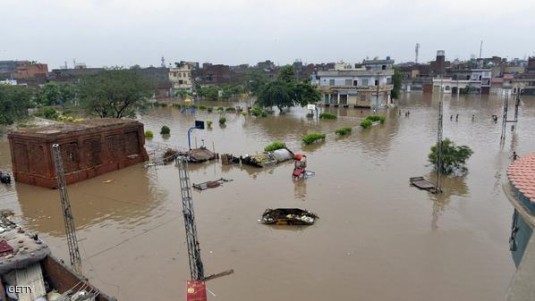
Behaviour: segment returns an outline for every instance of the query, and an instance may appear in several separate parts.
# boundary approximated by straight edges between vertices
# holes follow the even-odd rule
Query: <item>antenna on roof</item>
[[[481,40],[480,45],[479,59],[480,58],[482,58],[482,54],[483,44],[483,40]]]

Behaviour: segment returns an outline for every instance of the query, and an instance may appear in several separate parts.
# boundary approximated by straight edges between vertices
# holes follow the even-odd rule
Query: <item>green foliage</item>
[[[226,118],[224,117],[220,117],[219,119],[219,123],[220,125],[224,125],[226,122]]]
[[[69,83],[61,83],[49,82],[39,89],[36,95],[35,99],[37,103],[47,106],[56,105],[65,105],[66,103],[73,102],[76,95],[76,90],[75,86]]]
[[[402,75],[398,67],[394,67],[394,73],[392,77],[393,87],[392,93],[391,95],[392,99],[399,99],[400,95],[401,88],[402,82]]]
[[[336,119],[337,117],[336,115],[328,112],[323,112],[325,113],[321,113],[319,116],[320,119]]]
[[[208,107],[207,110],[208,113],[211,113],[213,111],[213,107]]]
[[[346,135],[350,133],[351,133],[352,129],[351,127],[342,127],[344,128],[340,128],[336,130],[335,129],[335,134],[342,135]]]
[[[177,103],[176,103],[172,105],[173,107],[178,109],[182,108],[182,105]]]
[[[319,101],[321,96],[321,94],[311,85],[309,81],[299,82],[296,81],[296,75],[294,67],[290,65],[282,67],[279,75],[277,79],[262,86],[258,91],[256,104],[263,107],[268,107],[277,106],[280,111],[285,107],[291,107],[297,104],[302,106]]]
[[[199,110],[205,110],[208,108],[206,106],[202,105],[200,105],[199,108]]]
[[[32,107],[31,99],[32,97],[32,91],[25,87],[19,86],[13,86],[0,84],[0,124],[4,124],[8,125],[27,116],[28,114],[28,108]]]
[[[214,101],[218,99],[219,97],[219,91],[220,89],[216,86],[204,87],[200,87],[200,85],[197,89],[197,91],[198,95],[204,99]]]
[[[181,98],[179,99],[184,99],[188,96],[191,96],[191,94],[188,90],[184,89],[177,89],[175,92],[175,96]]]
[[[146,131],[145,132],[145,137],[150,139],[153,138],[153,132],[149,130],[148,130]]]
[[[225,108],[221,107],[218,107],[216,110],[216,111],[221,112],[225,111]]]
[[[167,126],[165,125],[161,127],[161,129],[160,134],[165,135],[169,135],[170,133],[170,128]]]
[[[43,112],[43,116],[48,119],[57,119],[59,115],[59,114],[54,108],[50,107],[44,107]]]
[[[284,142],[276,141],[268,145],[264,148],[264,151],[269,152],[280,149],[285,148],[286,148],[286,146]]]
[[[212,126],[213,121],[211,120],[206,120],[206,124],[208,128],[211,128]]]
[[[375,122],[379,121],[382,125],[384,123],[385,119],[385,117],[380,115],[369,115],[371,116],[367,116],[366,119],[372,121],[370,122]]]
[[[247,76],[247,82],[246,87],[247,91],[248,91],[254,95],[258,95],[261,89],[265,84],[269,82],[269,78],[268,77],[263,71],[259,70],[252,70]]]
[[[318,133],[312,133],[307,135],[302,139],[302,140],[305,145],[308,145],[313,143],[319,140],[324,140],[326,136],[326,134]]]
[[[292,82],[296,82],[296,73],[295,68],[291,65],[287,65],[283,67],[282,67],[278,76],[277,80],[288,83]]]
[[[311,85],[309,81],[301,82],[296,84],[293,89],[294,95],[294,101],[300,105],[305,106],[310,103],[315,103],[321,100],[321,94],[316,88]]]
[[[228,107],[224,110],[227,112],[236,112],[236,109],[233,107]]]
[[[452,173],[455,169],[459,169],[464,167],[464,165],[473,153],[473,151],[467,146],[457,146],[450,140],[447,138],[442,141],[442,158],[440,166],[440,172],[444,174],[448,174]],[[437,165],[438,153],[438,144],[431,147],[431,152],[428,156],[428,160],[435,165],[435,170]]]
[[[360,125],[361,127],[365,129],[371,126],[372,125],[372,121],[368,119],[366,119],[362,121]]]
[[[251,110],[251,114],[256,117],[262,116],[264,111],[263,110],[262,108],[256,106],[252,106],[254,107]],[[267,117],[267,114],[266,115]]]
[[[292,89],[290,84],[282,81],[277,80],[267,84],[261,89],[259,93],[255,104],[258,106],[271,108],[272,106],[276,106],[282,113],[283,107],[290,107],[294,105],[294,102],[292,98]]]
[[[82,79],[79,85],[79,90],[80,102],[88,114],[96,115],[102,118],[111,118],[134,117],[136,106],[143,102],[152,92],[152,85],[135,69],[110,69]]]

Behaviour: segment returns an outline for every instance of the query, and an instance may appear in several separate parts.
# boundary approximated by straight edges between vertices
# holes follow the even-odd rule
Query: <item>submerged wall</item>
[[[18,182],[50,188],[56,188],[56,177],[51,145],[58,143],[60,147],[67,184],[77,182],[148,160],[148,156],[144,147],[145,140],[143,124],[137,121],[121,119],[96,119],[73,123],[65,123],[46,127],[21,129],[8,134],[11,154],[14,178]]]

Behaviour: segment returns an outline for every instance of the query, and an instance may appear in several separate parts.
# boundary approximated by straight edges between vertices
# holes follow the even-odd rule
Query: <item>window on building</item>
[[[180,86],[181,85],[183,84],[183,80],[179,80],[178,82]]]
[[[375,80],[375,86],[378,86],[379,84],[379,80]]]
[[[369,84],[369,79],[363,79],[362,82],[363,87],[364,86],[368,86]]]
[[[389,77],[387,79],[387,84],[392,84],[392,79],[393,78]]]
[[[350,79],[346,79],[345,82],[345,86],[351,86],[352,82],[352,80]]]
[[[335,80],[334,79],[330,79],[329,81],[329,85],[332,86],[336,85],[335,84]]]
[[[382,65],[382,70],[386,70],[386,65]]]
[[[354,80],[353,82],[353,86],[358,86],[358,80]]]

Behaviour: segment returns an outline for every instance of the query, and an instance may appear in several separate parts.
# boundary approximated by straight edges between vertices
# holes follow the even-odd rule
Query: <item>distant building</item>
[[[192,73],[196,65],[195,63],[182,61],[178,63],[175,63],[176,67],[169,68],[169,79],[172,85],[172,88],[176,90],[180,89],[184,89],[190,92],[194,91],[193,90],[193,86],[194,80]]]
[[[393,88],[392,80],[394,60],[388,58],[384,60],[365,60],[360,64],[353,65],[347,64],[336,64],[333,69],[324,71],[322,70],[317,71],[312,77],[312,84],[317,86],[322,95],[322,103],[326,105],[362,107],[367,108],[381,108],[387,105],[391,104],[391,92]]]
[[[535,95],[535,57],[529,57],[525,71],[523,74],[518,74],[513,81],[513,94],[520,93],[524,95]]]
[[[48,80],[56,82],[64,82],[77,83],[82,78],[86,76],[90,76],[95,75],[105,70],[104,68],[79,68],[77,69],[53,69],[48,75]]]
[[[14,70],[13,74],[13,78],[17,80],[20,83],[24,83],[36,85],[46,83],[48,72],[48,64],[35,64],[31,63],[33,64],[28,64],[19,66]]]
[[[172,84],[169,78],[169,68],[161,67],[149,67],[147,68],[140,68],[139,71],[144,78],[151,83],[153,88],[155,89],[154,94],[155,98],[168,98],[172,96]]]

